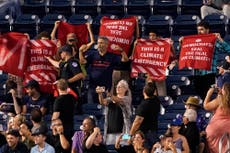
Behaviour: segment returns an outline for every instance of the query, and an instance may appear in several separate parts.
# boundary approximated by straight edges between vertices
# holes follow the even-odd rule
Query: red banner
[[[136,25],[136,19],[135,17],[131,17],[122,19],[111,19],[108,17],[103,17],[102,20],[100,28],[99,36],[106,36],[109,40],[109,44],[108,51],[116,54],[120,54],[120,51],[118,51],[114,50],[114,46],[117,45],[118,45],[123,48],[123,49],[127,54],[128,56],[130,47],[131,46],[134,33]]]
[[[183,40],[180,53],[179,64],[179,69],[181,69],[185,67],[190,67],[196,69],[210,70],[211,68],[212,59],[215,45],[216,40],[216,36],[213,34],[201,34],[203,35],[199,35],[185,36]]]
[[[27,57],[27,44],[28,40],[27,36],[21,33],[11,32],[10,32],[0,36],[0,69],[4,71],[21,77],[23,76],[27,65],[26,61]]]
[[[154,81],[155,80],[164,80],[166,76],[166,71],[167,65],[170,55],[170,51],[171,47],[169,39],[157,39],[156,41],[152,41],[144,39],[138,39],[137,42],[133,56],[132,67],[131,76],[133,77],[137,77],[138,73],[139,72],[144,73],[148,73]]]
[[[71,33],[75,33],[77,37],[77,42],[78,40],[77,44],[78,48],[83,44],[89,43],[88,42],[88,30],[86,24],[83,24],[75,25],[64,22],[60,22],[58,29],[58,38],[61,42],[61,46],[62,45],[66,44],[66,38],[67,34]]]
[[[24,80],[26,84],[29,80],[35,79],[40,84],[41,90],[41,91],[49,93],[53,93],[53,89],[52,86],[53,84],[56,80],[57,72],[54,68],[48,61],[45,57],[46,56],[52,56],[56,54],[57,47],[56,46],[51,40],[31,40],[30,43],[29,60],[27,70],[25,74],[25,78]]]

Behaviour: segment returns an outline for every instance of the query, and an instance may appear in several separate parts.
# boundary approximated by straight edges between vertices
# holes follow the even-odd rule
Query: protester
[[[104,140],[107,145],[111,144],[115,144],[116,138],[118,136],[122,133],[124,133],[128,134],[131,126],[131,114],[132,116],[131,105],[132,100],[131,93],[128,83],[124,80],[120,80],[122,81],[119,81],[116,87],[116,94],[111,96],[111,94],[109,94],[104,99],[103,95],[105,92],[103,88],[98,86],[96,89],[97,94],[98,93],[100,105],[101,104],[105,106],[105,115],[104,136]]]
[[[230,119],[229,121],[230,113],[230,83],[224,83],[223,87],[220,90],[216,98],[212,100],[211,97],[212,96],[215,89],[216,88],[210,88],[208,91],[203,105],[205,110],[213,112],[214,114],[206,128],[206,136],[208,147],[208,151],[209,149],[210,153],[217,153],[219,148],[219,142],[221,138],[225,132],[229,133],[230,131],[229,124],[230,126]],[[225,141],[222,145],[223,150],[227,150],[227,145]]]
[[[72,148],[71,153],[83,153],[82,146],[82,145],[84,138],[88,137],[93,131],[93,130],[96,125],[96,124],[95,120],[91,117],[87,117],[85,118],[84,118],[81,128],[82,131],[77,131],[75,132],[73,137],[72,138]]]
[[[0,153],[14,153],[12,152],[21,153],[29,153],[29,151],[26,146],[26,145],[21,142],[20,141],[20,135],[18,130],[12,129],[6,132],[6,138],[7,144],[3,145],[0,149]]]
[[[130,131],[130,135],[134,135],[134,133],[138,130],[144,131],[143,132],[145,136],[147,148],[148,146],[149,150],[152,146],[157,140],[158,119],[158,117],[160,110],[160,102],[157,96],[156,95],[156,87],[154,83],[148,83],[144,86],[143,93],[144,98],[141,103],[138,107],[136,111],[136,115],[134,120]]]
[[[107,52],[108,46],[109,41],[107,37],[103,37],[102,36],[98,37],[98,51],[94,52],[86,52],[86,54],[85,54],[81,51],[79,55],[80,61],[88,65],[88,69],[87,70],[89,77],[88,98],[88,103],[97,103],[98,101],[97,95],[95,90],[97,86],[105,86],[105,90],[110,90],[112,85],[112,74],[114,67],[120,63],[121,61],[123,62],[128,61],[128,58],[125,52],[120,46],[116,45],[115,44],[116,50],[120,50],[121,54],[121,57],[117,55]]]
[[[207,15],[214,14],[221,14],[227,16],[227,18],[230,18],[230,2],[227,0],[207,0],[203,1],[206,2],[202,5],[201,10],[201,18],[204,19]]]

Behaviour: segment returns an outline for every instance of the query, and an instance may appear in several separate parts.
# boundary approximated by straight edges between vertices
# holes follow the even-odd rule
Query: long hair
[[[230,83],[229,82],[225,82],[227,83],[224,83],[223,87],[222,87],[225,93],[223,96],[222,101],[222,107],[227,110],[228,110],[229,113],[230,111]]]

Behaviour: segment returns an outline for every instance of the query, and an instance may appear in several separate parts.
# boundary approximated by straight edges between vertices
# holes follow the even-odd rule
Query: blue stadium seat
[[[167,96],[158,96],[159,99],[161,104],[164,108],[167,108],[168,106],[173,104],[174,102],[172,98],[173,97]]]
[[[220,33],[223,38],[225,35],[225,33],[227,33],[225,29],[226,29],[226,25],[228,20],[226,16],[218,14],[212,14],[205,16],[204,20],[208,22],[209,22],[210,28],[210,32],[213,33]]]
[[[172,105],[169,105],[166,110],[166,114],[170,113],[179,114],[183,114],[185,110],[185,106],[184,103],[176,103]],[[173,116],[175,119],[175,115],[170,115]]]
[[[123,17],[125,13],[124,0],[102,0],[101,3],[99,3],[100,13],[103,14],[113,14],[120,17]]]
[[[190,85],[191,82],[188,77],[180,75],[168,75],[166,79],[166,83],[168,87],[169,84],[169,86],[176,85],[180,86],[184,85],[188,85],[186,86]]]
[[[0,33],[3,33],[10,32],[12,28],[13,19],[10,15],[0,14]]]
[[[192,35],[197,34],[197,23],[201,22],[200,21],[200,20],[199,16],[195,15],[178,15],[174,20],[174,24],[171,26],[173,27],[172,31],[172,35],[181,35],[179,36]]]
[[[183,15],[184,14],[196,15],[200,16],[200,7],[202,6],[203,2],[203,0],[181,0],[181,3],[179,5],[181,14]]]
[[[41,18],[46,15],[47,11],[46,4],[46,0],[24,0],[24,2],[21,6],[22,12],[25,14],[35,14],[39,16]]]
[[[66,19],[64,15],[58,14],[47,14],[47,15],[43,17],[39,25],[39,32],[44,31],[51,32],[54,26],[55,21],[59,20],[62,21],[66,21]]]
[[[76,14],[88,14],[92,16],[93,17],[97,16],[98,14],[98,0],[75,0],[77,1],[73,1],[72,5],[73,11]]]
[[[138,15],[136,14],[140,15],[145,16],[143,17],[147,18],[153,14],[152,11],[152,5],[153,5],[151,0],[128,0],[127,3],[126,7],[127,11],[127,14],[130,15]]]
[[[38,32],[38,25],[40,20],[38,16],[33,14],[22,14],[21,16],[17,17],[13,24],[12,23],[13,29],[12,31],[16,32],[27,33],[31,36],[29,37],[32,38],[36,36]]]
[[[167,89],[167,95],[168,95],[174,99],[178,98],[177,97],[177,96],[181,95],[181,90],[179,86],[177,85],[167,85],[166,83]]]
[[[149,36],[149,32],[155,32],[159,35],[163,37],[170,37],[171,35],[171,26],[173,22],[172,17],[167,15],[153,15],[151,16],[147,19],[145,24],[144,25],[144,30],[143,34],[147,36],[148,34]]]
[[[194,71],[195,70],[186,68],[180,69],[177,67],[179,66],[176,66],[171,70],[169,71],[169,75],[178,75],[189,76],[193,76],[194,75]]]
[[[72,14],[71,1],[69,0],[49,0],[48,4],[47,2],[47,7],[48,13],[57,14],[62,14],[66,16],[70,16]]]
[[[154,0],[153,9],[153,14],[162,15],[169,15],[173,17],[173,18],[177,16],[179,14],[178,11],[178,0]]]
[[[226,34],[224,38],[224,42],[225,41],[230,44],[230,34]]]
[[[186,102],[186,100],[191,96],[196,97],[201,101],[198,103],[202,104],[203,101],[199,95],[180,95],[180,97],[179,95],[175,101],[175,103],[181,103],[182,104]]]
[[[82,110],[83,114],[93,115],[96,116],[97,119],[99,119],[104,115],[103,112],[103,106],[99,104],[94,103],[90,104],[91,103],[87,103],[82,105]]]
[[[102,17],[105,16],[110,17],[112,19],[117,19],[118,17],[118,16],[110,14],[101,14],[97,16],[93,19],[92,28],[93,34],[97,36],[99,35],[100,22]]]
[[[82,14],[75,14],[71,16],[70,16],[68,20],[68,23],[73,24],[83,24],[87,22],[92,23],[92,19],[90,15]]]

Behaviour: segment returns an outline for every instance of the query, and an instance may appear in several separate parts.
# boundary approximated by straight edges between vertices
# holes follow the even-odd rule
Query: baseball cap
[[[65,52],[71,53],[72,55],[72,46],[68,45],[65,45],[63,46],[58,49],[58,53]]]
[[[31,80],[23,87],[27,88],[30,87],[39,88],[39,83],[35,80]]]
[[[39,127],[32,132],[33,137],[34,135],[38,135],[42,134],[43,135],[47,135],[48,129],[45,125],[40,125],[40,127]]]
[[[9,129],[11,130],[8,130],[6,134],[8,135],[12,135],[16,137],[19,137],[20,135],[19,130],[13,129]]]

